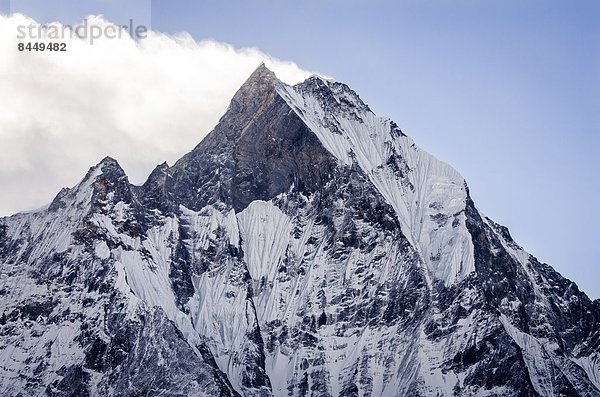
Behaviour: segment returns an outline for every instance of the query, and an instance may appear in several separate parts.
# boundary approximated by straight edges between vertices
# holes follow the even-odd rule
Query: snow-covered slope
[[[447,285],[460,281],[475,270],[472,243],[465,224],[464,210],[467,196],[464,179],[451,167],[416,147],[413,141],[401,132],[391,120],[376,116],[346,85],[327,81],[315,76],[300,86],[294,87],[279,85],[278,92],[319,138],[323,145],[345,165],[351,166],[355,161],[396,212],[404,233],[412,244],[420,253],[428,269],[428,276],[434,280],[442,280]],[[324,101],[332,101],[323,106]]]
[[[600,396],[600,301],[591,301],[577,287],[515,244],[507,230],[481,214],[472,201],[465,181],[456,170],[418,148],[391,120],[377,116],[345,84],[313,77],[293,87],[281,83],[262,65],[239,90],[218,125],[198,146],[172,166],[158,165],[143,186],[131,186],[115,159],[103,159],[75,188],[63,190],[47,208],[0,219],[0,394],[28,396],[272,396]]]

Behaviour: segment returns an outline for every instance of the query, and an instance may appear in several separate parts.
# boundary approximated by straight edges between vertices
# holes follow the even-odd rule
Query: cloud
[[[150,31],[145,39],[135,41],[126,35],[119,39],[100,38],[90,45],[89,40],[67,37],[58,41],[67,43],[67,52],[18,52],[17,26],[38,25],[26,16],[16,14],[11,16],[0,16],[0,104],[0,216],[35,208],[50,202],[61,187],[74,185],[81,179],[89,167],[108,154],[118,160],[134,183],[142,183],[154,166],[166,160],[171,164],[197,144],[214,126],[225,110],[233,94],[257,66],[263,61],[284,82],[292,84],[303,80],[311,74],[293,63],[279,60],[254,48],[240,49],[211,40],[197,41],[187,34],[173,36]],[[89,16],[87,24],[104,28],[111,24],[99,16]]]

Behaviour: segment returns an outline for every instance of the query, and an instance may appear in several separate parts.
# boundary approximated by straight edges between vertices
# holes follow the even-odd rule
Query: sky
[[[154,34],[141,49],[128,44],[103,43],[68,55],[60,63],[52,56],[25,62],[10,50],[13,85],[4,91],[3,105],[17,97],[22,105],[14,114],[33,104],[41,109],[38,116],[29,115],[25,127],[16,120],[3,121],[14,128],[0,130],[4,148],[11,148],[3,161],[0,182],[5,187],[0,198],[0,214],[48,203],[61,186],[74,185],[101,153],[114,154],[134,182],[141,182],[156,162],[173,161],[196,144],[224,111],[230,96],[257,62],[265,60],[290,83],[314,71],[349,84],[377,114],[389,116],[424,149],[454,166],[466,179],[479,210],[509,228],[517,243],[576,283],[592,298],[600,297],[600,268],[596,251],[600,245],[600,186],[600,23],[600,1],[427,0],[411,1],[205,1],[151,0],[125,2],[113,0],[86,1],[0,0],[0,7],[22,12],[40,22],[76,23],[89,14],[104,14],[108,20],[125,24],[130,18],[166,35]],[[60,131],[65,122],[54,113],[71,105],[77,115],[68,120],[68,131]],[[63,100],[37,92],[43,82]],[[111,121],[93,119],[92,114],[117,114]],[[142,100],[143,107],[131,108],[131,99]],[[71,145],[70,155],[65,157],[63,145]],[[150,76],[156,82],[149,88],[145,83]],[[20,170],[10,164],[22,162]]]

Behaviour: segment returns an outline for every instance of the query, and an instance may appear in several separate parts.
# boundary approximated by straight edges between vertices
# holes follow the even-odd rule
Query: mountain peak
[[[113,165],[118,164],[117,160],[109,156],[105,156],[98,164],[99,165],[104,165],[102,164]]]
[[[126,174],[120,165],[117,160],[109,156],[105,156],[98,164],[90,168],[100,174],[113,173],[119,174],[120,177]]]
[[[280,84],[280,82],[272,71],[267,68],[264,63],[261,63],[239,89],[232,99],[231,106],[249,107],[253,109],[268,97],[270,92],[274,92],[275,85]]]
[[[129,181],[124,171],[119,164],[114,158],[107,156],[98,163],[90,168],[81,182],[71,189],[63,188],[57,195],[49,206],[49,210],[52,211],[67,207],[71,204],[76,203],[80,205],[87,202],[95,203],[106,200],[106,195],[111,192],[116,192],[117,199],[126,199],[130,201]]]
[[[160,394],[237,396],[338,395],[409,395],[598,396],[600,392],[600,301],[592,302],[576,286],[515,244],[507,229],[484,217],[477,209],[460,173],[418,148],[391,120],[375,115],[348,85],[314,76],[293,87],[282,83],[261,64],[244,84],[211,133],[171,168],[165,163],[157,166],[143,186],[132,186],[116,160],[104,157],[75,189],[63,190],[48,209],[0,220],[0,330],[0,356],[11,358],[0,370],[0,395],[41,395],[51,389],[56,397],[66,397],[80,391],[89,395]],[[60,346],[48,347],[60,331]]]
[[[267,67],[263,61],[250,75],[247,79],[247,82],[252,80],[256,81],[275,82],[279,82],[279,80],[276,76],[274,72]]]
[[[262,79],[266,78],[271,79],[278,80],[274,73],[274,72],[267,68],[267,67],[263,61],[254,71],[249,77],[247,80],[250,80],[254,78]]]
[[[106,156],[98,163],[90,168],[80,184],[91,183],[103,174],[105,178],[106,177],[111,177],[114,179],[118,179],[126,176],[124,171],[116,160],[112,157]]]
[[[250,76],[234,96],[228,109],[215,127],[195,149],[180,160],[169,170],[166,180],[167,190],[172,192],[175,200],[189,209],[198,210],[209,204],[219,201],[230,205],[239,212],[256,200],[269,200],[294,186],[305,193],[317,190],[327,182],[336,165],[336,160],[325,148],[316,136],[279,94],[279,89],[288,86],[278,80],[273,72],[262,63]]]

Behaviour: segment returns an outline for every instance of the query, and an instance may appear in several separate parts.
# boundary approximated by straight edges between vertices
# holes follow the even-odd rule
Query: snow
[[[511,324],[508,318],[502,314],[500,320],[506,330],[520,348],[530,375],[530,379],[536,392],[545,397],[551,397],[557,395],[557,391],[554,390],[551,377],[552,369],[548,364],[551,359],[550,355],[542,344],[534,337],[519,330]]]
[[[247,297],[247,286],[241,282],[244,269],[239,262],[229,260],[224,264],[192,278],[195,294],[189,299],[190,319],[196,333],[205,337],[217,364],[223,372],[227,373],[232,386],[240,393],[243,389],[242,384],[243,358],[244,352],[249,343],[247,334],[257,322],[253,310]],[[237,247],[240,240],[238,223],[235,213],[231,210],[224,214],[210,206],[196,212],[182,207],[183,213],[181,221],[186,227],[191,239],[185,243],[192,254],[192,260],[200,260],[203,250],[212,244],[225,243],[222,241],[215,241],[218,235],[217,230],[221,228],[225,231],[225,241]]]
[[[108,246],[105,241],[101,241],[97,243],[96,244],[95,249],[94,251],[97,258],[102,259],[108,259],[110,256],[110,250]]]
[[[172,218],[165,218],[164,224],[153,228],[148,231],[147,236],[141,243],[133,244],[137,249],[129,250],[119,247],[113,251],[115,258],[122,266],[125,275],[118,274],[117,285],[124,292],[128,286],[136,297],[151,307],[155,306],[163,309],[168,318],[174,322],[193,347],[199,342],[198,335],[194,330],[189,317],[180,310],[177,306],[169,275],[174,238],[177,239],[178,227],[177,219]],[[121,234],[113,234],[113,236],[123,239],[128,243],[140,241]],[[140,250],[141,246],[149,253],[149,257],[142,257]],[[108,227],[107,232],[114,232],[114,227]]]
[[[280,210],[270,202],[254,201],[238,215],[239,226],[243,249],[250,274],[254,280],[259,280],[264,277],[269,280],[273,280],[280,266],[288,244],[288,238],[291,231],[290,219]]]
[[[325,148],[344,164],[350,166],[355,160],[361,168],[396,212],[404,234],[421,255],[431,279],[441,280],[448,286],[462,280],[474,271],[474,261],[472,241],[466,228],[464,212],[467,194],[464,179],[453,168],[418,148],[410,138],[392,133],[392,122],[387,118],[378,117],[369,110],[346,112],[340,111],[333,114],[324,110],[319,99],[299,89],[281,84],[278,88],[278,93],[317,136]],[[399,175],[387,162],[392,160],[406,175]],[[354,105],[359,108],[358,100],[342,92],[345,101],[354,101]],[[332,85],[329,81],[321,80],[321,84]]]
[[[445,322],[449,309],[441,313],[432,286],[438,280],[451,287],[475,272],[472,239],[467,229],[465,210],[467,193],[463,178],[451,167],[416,147],[411,139],[399,133],[389,119],[375,116],[353,93],[331,81],[316,79],[314,83],[330,90],[335,108],[325,111],[321,97],[301,86],[278,85],[277,92],[343,166],[359,166],[394,211],[413,249],[404,250],[396,238],[359,219],[354,220],[358,235],[374,247],[370,250],[344,246],[340,240],[328,245],[326,227],[315,220],[313,197],[302,197],[300,208],[277,207],[288,199],[285,192],[270,201],[254,201],[239,213],[222,205],[208,206],[196,212],[180,205],[177,215],[165,216],[154,210],[157,221],[144,235],[132,237],[120,231],[123,223],[132,220],[132,205],[115,201],[115,195],[109,191],[104,209],[90,215],[94,183],[102,173],[103,163],[92,169],[83,181],[60,198],[66,204],[52,212],[43,209],[6,218],[8,239],[25,241],[15,252],[14,263],[3,263],[0,272],[0,287],[10,286],[11,295],[1,301],[3,314],[19,303],[54,296],[62,303],[55,311],[69,311],[70,319],[58,324],[22,320],[23,333],[5,338],[0,348],[0,377],[20,389],[20,375],[32,373],[27,360],[42,361],[49,350],[45,385],[61,379],[54,374],[63,366],[81,364],[86,357],[78,342],[82,318],[103,321],[102,294],[94,290],[80,294],[52,289],[27,276],[26,270],[47,258],[48,253],[64,253],[91,266],[113,266],[111,280],[124,299],[128,319],[149,308],[159,308],[178,328],[198,355],[198,345],[206,344],[235,389],[242,395],[251,395],[241,380],[255,369],[256,346],[249,336],[259,328],[265,345],[265,368],[275,395],[288,395],[290,382],[297,384],[307,374],[310,389],[321,377],[329,394],[338,396],[346,385],[357,383],[361,395],[392,396],[414,394],[451,396],[456,387],[462,387],[470,372],[447,369],[454,357],[503,327],[520,349],[536,392],[543,396],[555,395],[551,374],[559,368],[569,380],[576,383],[563,360],[581,367],[593,384],[600,389],[600,353],[569,359],[555,355],[556,341],[536,338],[516,328],[507,315],[522,308],[522,301],[504,298],[500,305],[501,315],[471,308],[483,299],[478,288],[463,288],[451,305],[461,305],[470,314],[454,323]],[[420,265],[430,285],[414,306],[402,308],[409,321],[361,323],[352,316],[362,308],[377,310],[373,302],[385,303],[395,286],[404,291],[415,286],[408,281]],[[191,257],[193,294],[184,308],[178,306],[170,273],[178,243],[182,243]],[[507,252],[521,265],[534,288],[535,304],[546,308],[549,304],[528,253],[495,232],[502,245],[494,250]],[[72,234],[83,226],[90,227],[101,236],[89,245],[77,245]],[[470,395],[505,395],[512,391],[504,387],[462,391]],[[103,374],[88,370],[92,394],[97,393]],[[435,322],[443,336],[433,337],[424,332],[429,321]],[[309,328],[304,321],[318,318],[324,312],[328,323]],[[333,213],[344,214],[344,201],[337,199]],[[97,304],[84,309],[80,301],[92,297]],[[302,342],[301,335],[316,339],[314,344]],[[336,215],[332,222],[338,228],[344,219]],[[493,223],[482,215],[485,224],[495,231]],[[343,256],[332,258],[339,249]],[[215,251],[220,255],[205,260]],[[100,330],[100,338],[110,338]]]
[[[264,338],[269,338],[264,326],[278,320],[292,328],[298,327],[303,315],[318,317],[322,311],[318,302],[322,286],[327,283],[325,297],[327,301],[343,294],[348,288],[363,289],[366,285],[355,273],[360,263],[369,263],[369,273],[383,285],[388,280],[401,279],[401,275],[410,270],[403,266],[404,258],[397,245],[389,240],[382,240],[369,255],[353,250],[343,262],[331,261],[329,249],[324,242],[324,226],[315,224],[313,219],[300,213],[293,220],[271,202],[255,201],[238,215],[238,219],[244,258],[253,280],[255,305]],[[321,326],[316,335],[320,340],[318,348],[298,346],[276,345],[274,352],[266,355],[266,370],[276,395],[287,394],[288,382],[292,379],[300,380],[304,372],[301,367],[302,359],[322,361],[331,395],[338,395],[346,383],[356,381],[354,369],[358,362],[363,362],[363,369],[370,378],[372,395],[395,396],[400,389],[408,392],[417,375],[415,335],[409,330],[402,329],[397,326],[370,329],[350,328],[342,335],[338,334],[335,326]],[[289,280],[278,272],[284,258],[289,272],[297,266],[304,266],[304,272],[296,278]],[[340,304],[328,303],[324,310],[334,316],[341,310]],[[370,230],[368,226],[359,221],[357,227],[360,233]],[[236,326],[235,319],[226,318],[220,322]],[[209,285],[201,285],[197,288],[204,291],[219,282],[214,282]],[[399,378],[392,374],[399,372],[404,374]],[[311,236],[316,245],[307,243]],[[374,289],[369,293],[376,295],[378,290]],[[391,356],[395,357],[393,364],[389,362]],[[299,228],[296,233],[291,233],[294,228]],[[224,304],[213,302],[217,307]]]
[[[584,369],[585,372],[590,380],[599,391],[600,389],[600,353],[596,352],[587,357],[574,358],[571,360]]]

